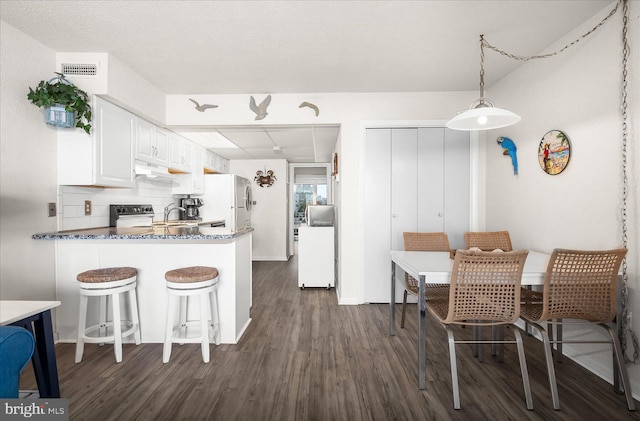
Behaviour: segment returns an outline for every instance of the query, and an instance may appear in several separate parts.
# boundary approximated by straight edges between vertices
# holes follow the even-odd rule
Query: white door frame
[[[290,256],[294,254],[294,227],[295,203],[294,199],[295,181],[295,172],[296,168],[325,168],[326,172],[327,196],[327,204],[333,204],[333,195],[331,175],[331,163],[289,163],[289,219],[288,223],[289,227],[289,254]]]

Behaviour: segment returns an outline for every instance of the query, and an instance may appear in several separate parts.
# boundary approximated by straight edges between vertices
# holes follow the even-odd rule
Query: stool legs
[[[171,295],[167,295],[167,313],[165,333],[165,339],[163,349],[163,363],[167,363],[169,361],[171,353],[173,332],[173,320],[175,308],[174,300],[173,300]]]
[[[122,338],[121,321],[120,306],[120,302],[118,294],[113,294],[111,297],[112,305],[113,321],[114,343],[114,351],[117,364],[122,361]]]
[[[75,363],[81,362],[83,354],[84,346],[84,340],[83,336],[85,333],[86,327],[87,305],[88,297],[84,295],[80,295],[79,317],[79,321],[77,341],[76,346]]]
[[[204,363],[208,363],[210,355],[209,344],[209,312],[210,314],[209,305],[209,294],[200,294],[200,318],[201,340],[202,355]]]
[[[132,322],[139,327],[135,330],[134,337],[134,341],[136,345],[140,345],[141,343],[140,323],[139,318],[137,299],[135,290],[130,290],[129,293],[131,310],[132,318]]]
[[[211,325],[213,329],[214,338],[214,342],[216,345],[220,345],[221,339],[221,334],[219,326],[219,319],[217,293],[217,289],[214,289],[211,293]]]
[[[220,336],[217,295],[216,290],[218,285],[214,284],[203,288],[167,289],[167,312],[165,332],[165,339],[163,347],[163,363],[167,363],[170,359],[172,346],[173,343],[200,343],[203,360],[204,364],[210,362],[210,345],[212,341],[218,346],[221,341]],[[189,297],[199,296],[199,320],[187,321]],[[187,337],[189,325],[195,328],[198,323],[199,335]],[[178,311],[178,326],[175,325],[176,313]],[[210,329],[212,329],[213,339],[211,334]]]
[[[117,363],[122,362],[122,346],[123,338],[133,335],[136,346],[141,343],[140,323],[135,290],[136,286],[135,277],[110,282],[90,283],[83,284],[80,290],[80,296],[78,332],[76,347],[75,362],[78,363],[82,360],[85,343],[97,343],[102,344],[113,341],[115,358]],[[88,297],[96,297],[99,311],[97,325],[87,326]],[[131,320],[122,320],[126,310],[121,307],[120,294],[124,294],[125,305],[129,296],[128,303],[131,316]],[[107,321],[108,307],[112,314],[112,321]],[[126,326],[123,331],[122,322],[126,322]],[[113,328],[110,335],[108,329],[109,327]]]

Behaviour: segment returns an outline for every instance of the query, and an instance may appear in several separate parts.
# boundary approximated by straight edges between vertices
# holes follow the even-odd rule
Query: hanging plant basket
[[[44,111],[44,119],[46,124],[52,125],[58,127],[69,128],[74,127],[75,123],[75,113],[72,111],[67,111],[63,105],[59,104],[56,104],[50,107],[45,107]]]
[[[88,94],[71,83],[60,73],[56,73],[57,76],[47,81],[41,81],[35,90],[30,87],[27,97],[34,105],[45,108],[44,117],[45,123],[53,126],[67,128],[75,127],[82,128],[88,134],[90,134],[92,114]]]

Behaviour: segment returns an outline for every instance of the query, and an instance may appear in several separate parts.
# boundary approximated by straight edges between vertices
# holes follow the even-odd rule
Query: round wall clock
[[[567,166],[570,158],[570,143],[569,139],[564,132],[557,130],[551,130],[543,136],[538,149],[538,159],[542,170],[551,175],[556,175],[561,173]]]

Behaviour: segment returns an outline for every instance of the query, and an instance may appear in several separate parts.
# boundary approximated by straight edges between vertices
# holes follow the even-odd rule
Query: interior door
[[[450,247],[454,249],[465,248],[464,233],[469,230],[470,212],[470,137],[468,132],[444,129],[444,166],[443,170],[444,178],[444,230],[449,236]]]
[[[444,156],[444,128],[435,128],[418,128],[418,139],[417,154],[419,162],[417,172],[417,206],[419,210],[418,215],[417,232],[444,232],[444,193],[445,187],[443,182],[445,161]]]
[[[364,271],[364,302],[384,302],[380,299],[385,297],[387,303],[389,299],[391,266],[389,255],[391,228],[391,208],[390,204],[391,190],[391,129],[367,129],[366,142],[364,153],[365,170],[363,200],[364,229]]]
[[[403,231],[416,231],[418,216],[418,191],[417,187],[418,175],[418,129],[393,129],[391,137],[391,245],[392,250],[401,250],[404,248]]]

